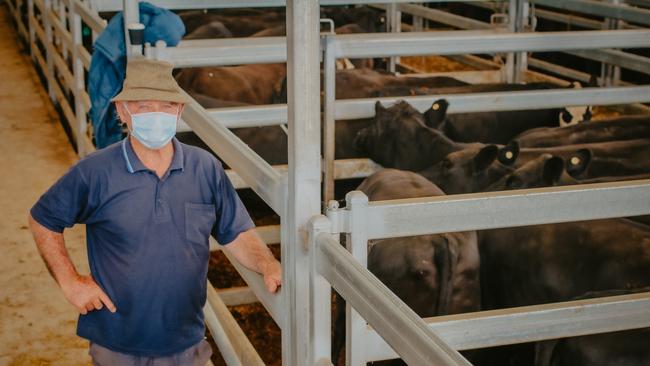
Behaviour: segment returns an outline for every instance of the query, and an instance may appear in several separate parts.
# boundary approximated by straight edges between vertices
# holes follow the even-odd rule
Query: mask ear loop
[[[123,105],[125,109],[131,118],[133,115],[128,108],[128,102],[124,102]],[[128,128],[128,123],[127,126],[127,130],[129,133],[130,136],[133,132],[133,130],[132,128]]]

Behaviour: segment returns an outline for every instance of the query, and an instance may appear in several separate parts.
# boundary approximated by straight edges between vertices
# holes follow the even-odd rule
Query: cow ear
[[[484,170],[488,168],[495,160],[498,156],[499,150],[496,145],[487,145],[480,150],[476,155],[473,160],[474,160],[474,166],[476,170]]]
[[[512,165],[516,162],[520,150],[518,142],[514,141],[511,141],[504,147],[499,150],[498,159],[502,164],[507,165]]]
[[[589,165],[592,158],[592,152],[588,149],[580,149],[576,151],[576,153],[572,154],[566,163],[566,169],[569,174],[574,178],[578,178],[585,172]]]
[[[378,114],[382,113],[382,112],[386,111],[386,108],[384,108],[380,101],[376,101],[375,106],[375,113]]]
[[[543,180],[547,186],[551,186],[556,185],[559,181],[561,176],[564,171],[564,162],[560,157],[554,156],[544,162],[543,173]]]
[[[437,129],[444,121],[446,117],[446,114],[449,104],[445,99],[440,99],[435,101],[429,109],[424,113],[425,123],[428,127]]]
[[[561,113],[561,117],[563,122],[567,123],[571,123],[572,122],[574,117],[568,109],[564,108]]]

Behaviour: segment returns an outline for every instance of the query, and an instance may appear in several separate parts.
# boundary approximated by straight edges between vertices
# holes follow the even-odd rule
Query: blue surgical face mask
[[[175,136],[178,117],[177,115],[163,112],[151,112],[131,114],[125,104],[126,111],[131,115],[132,127],[131,134],[141,143],[148,148],[153,149],[159,149],[165,146]]]

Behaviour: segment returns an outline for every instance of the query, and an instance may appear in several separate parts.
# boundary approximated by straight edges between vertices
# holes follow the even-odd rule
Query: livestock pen
[[[195,132],[232,170],[227,173],[237,188],[251,187],[281,218],[281,225],[262,229],[266,242],[280,242],[284,277],[280,295],[267,294],[261,277],[229,258],[282,331],[282,360],[285,365],[331,364],[331,287],[347,299],[347,365],[400,357],[412,365],[469,363],[457,351],[470,349],[646,327],[650,326],[650,293],[646,293],[421,319],[366,269],[368,240],[395,237],[650,214],[650,180],[367,203],[369,199],[361,192],[348,193],[344,209],[331,202],[322,216],[321,201],[333,199],[333,180],[367,176],[381,167],[369,160],[335,160],[334,155],[335,120],[372,117],[376,101],[389,105],[402,98],[422,111],[442,97],[450,101],[450,113],[550,108],[571,105],[606,105],[650,102],[650,85],[630,85],[619,80],[615,69],[603,70],[603,87],[576,89],[334,100],[336,58],[398,57],[424,55],[508,54],[506,63],[501,65],[504,82],[523,80],[528,65],[585,78],[578,72],[525,57],[528,51],[564,51],[576,53],[622,68],[648,72],[648,59],[609,48],[650,48],[650,34],[647,9],[588,0],[509,2],[509,17],[505,27],[493,27],[398,0],[387,6],[390,33],[341,35],[319,32],[319,5],[381,4],[386,1],[323,0],[318,1],[287,1],[287,37],[223,40],[184,40],[175,48],[162,43],[144,46],[145,57],[171,61],[177,68],[287,62],[288,78],[288,104],[206,109],[193,100],[183,112],[183,129]],[[124,10],[127,23],[138,22],[137,1],[7,0],[36,65],[45,76],[50,97],[58,105],[70,125],[80,157],[94,149],[88,130],[89,99],[83,77],[90,64],[90,53],[83,43],[82,23],[91,28],[94,38],[106,25],[98,12]],[[235,323],[218,293],[210,285],[205,319],[227,364],[261,364],[261,359]],[[624,29],[552,32],[523,31],[531,3],[637,23]],[[289,153],[288,166],[271,166],[232,133],[228,128],[279,125],[288,124]],[[284,1],[160,1],[151,2],[170,9],[286,6]],[[425,32],[418,18],[445,20],[468,30]],[[416,31],[400,33],[400,11],[418,14],[413,20]],[[323,64],[323,150],[321,154],[320,60]],[[342,250],[337,234],[345,234],[348,251]]]

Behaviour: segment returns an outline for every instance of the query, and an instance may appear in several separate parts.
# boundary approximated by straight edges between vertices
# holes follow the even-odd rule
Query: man
[[[204,321],[202,309],[205,303],[210,234],[244,266],[263,274],[268,291],[276,293],[281,283],[281,267],[268,248],[256,234],[253,223],[218,160],[206,151],[180,143],[173,135],[186,100],[172,76],[172,65],[164,62],[140,59],[129,62],[123,89],[114,99],[120,119],[128,128],[130,136],[80,160],[43,195],[30,211],[29,224],[41,256],[66,298],[80,313],[76,334],[90,341],[90,352],[94,365],[204,365],[212,352],[204,337]],[[86,223],[88,253],[91,275],[79,275],[66,252],[62,231],[76,223]]]

